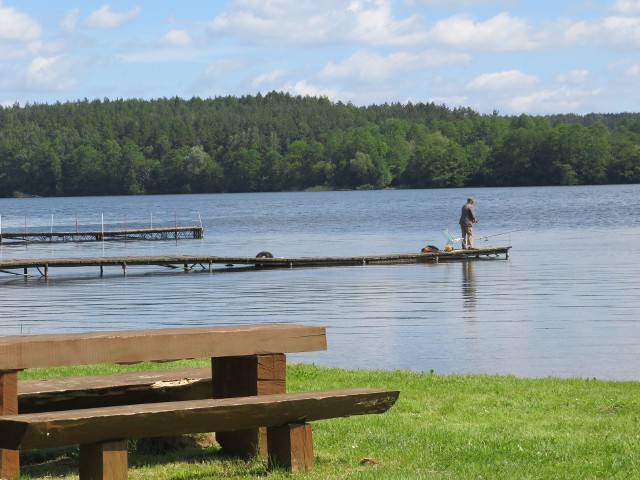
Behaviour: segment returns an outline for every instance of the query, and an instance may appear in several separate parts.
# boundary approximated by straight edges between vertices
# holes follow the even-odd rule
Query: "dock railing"
[[[25,216],[0,214],[0,242],[71,242],[115,240],[153,239],[203,238],[203,228],[200,212],[190,212],[178,214],[177,210],[172,212],[149,212],[145,214],[138,213],[133,215],[126,213],[115,214],[102,212],[94,214],[56,214]]]

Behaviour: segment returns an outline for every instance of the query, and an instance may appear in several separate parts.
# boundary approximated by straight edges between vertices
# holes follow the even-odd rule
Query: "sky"
[[[640,0],[312,0],[181,0],[113,0],[108,3],[90,0],[0,0],[0,105],[104,99],[241,96],[280,90],[295,95],[323,97],[360,106],[388,103],[431,102],[451,108],[468,107],[484,114],[518,115],[525,114],[640,112]]]

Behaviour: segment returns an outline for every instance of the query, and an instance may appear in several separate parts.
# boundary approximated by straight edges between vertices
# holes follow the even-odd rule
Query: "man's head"
[[[471,197],[470,196],[467,200],[468,205],[469,204],[473,204],[474,203],[474,199]]]

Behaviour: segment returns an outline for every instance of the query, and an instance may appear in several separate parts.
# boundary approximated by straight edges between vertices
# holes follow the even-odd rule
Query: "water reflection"
[[[477,302],[476,293],[476,282],[474,270],[475,260],[466,260],[461,262],[462,268],[462,295],[466,317],[474,319],[476,318],[476,306]]]

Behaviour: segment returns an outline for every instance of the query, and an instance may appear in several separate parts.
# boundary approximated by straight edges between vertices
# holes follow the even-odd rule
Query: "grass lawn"
[[[386,414],[313,422],[315,470],[302,474],[266,470],[260,460],[246,461],[223,456],[215,443],[206,443],[206,437],[199,437],[179,448],[156,448],[144,442],[130,442],[130,479],[200,480],[217,478],[238,479],[268,478],[273,479],[556,479],[640,479],[640,383],[557,378],[527,379],[510,376],[464,375],[443,375],[405,371],[347,370],[297,364],[288,366],[288,391],[296,391],[361,386],[400,389],[399,402]],[[23,479],[77,478],[77,448],[26,452],[23,456]],[[132,366],[103,366],[23,371],[20,378],[107,373],[136,369],[169,368],[167,364],[141,364]],[[175,362],[176,367],[203,366],[208,363],[201,361]]]

